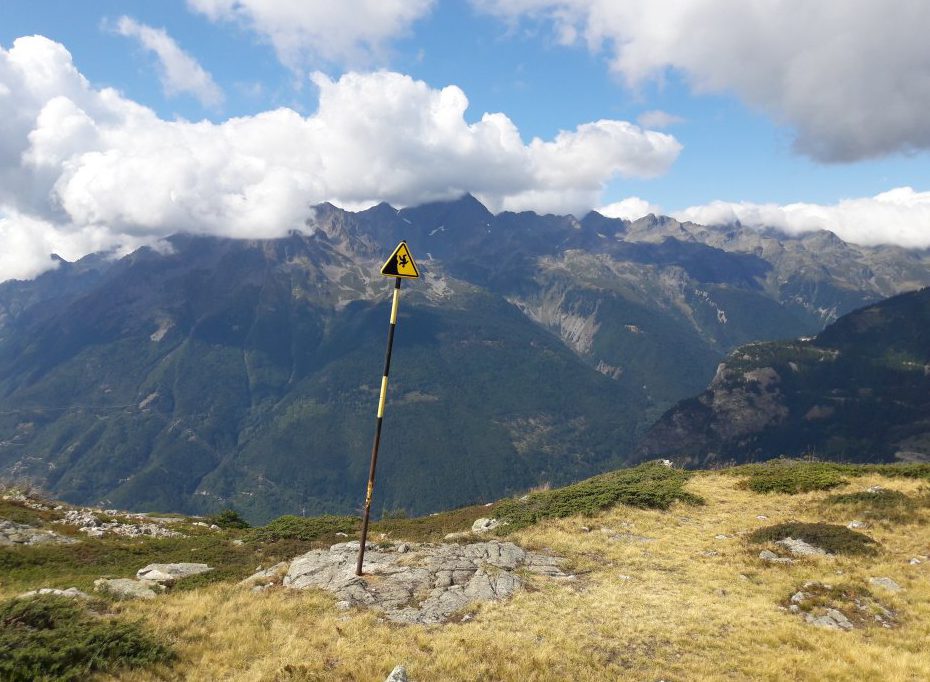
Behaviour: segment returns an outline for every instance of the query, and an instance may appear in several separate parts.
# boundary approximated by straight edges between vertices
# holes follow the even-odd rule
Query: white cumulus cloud
[[[645,200],[638,197],[629,197],[620,201],[611,203],[602,207],[596,209],[600,214],[610,218],[619,218],[629,220],[636,220],[650,214],[659,215],[663,215],[663,210],[660,205],[653,204]]]
[[[676,219],[710,225],[741,223],[756,228],[772,227],[794,235],[822,229],[830,230],[845,241],[866,245],[893,244],[910,248],[930,248],[930,191],[919,192],[910,187],[901,187],[871,197],[846,199],[831,205],[796,203],[784,205],[741,202],[737,203],[719,201],[704,205],[691,207],[673,214]]]
[[[414,22],[429,13],[434,0],[267,0],[188,0],[188,6],[212,20],[234,22],[256,32],[273,46],[281,62],[296,69],[307,63],[325,62],[354,65],[367,64],[373,60],[383,59],[386,46],[391,40],[406,34]]]
[[[175,40],[169,36],[165,30],[151,27],[140,23],[127,16],[121,16],[114,29],[121,35],[136,39],[146,49],[154,53],[158,59],[160,67],[160,77],[164,93],[169,96],[185,93],[193,95],[205,106],[216,107],[223,103],[224,95],[209,73],[190,55],[179,47]]]
[[[795,149],[820,161],[841,162],[878,157],[891,153],[930,149],[930,52],[927,48],[927,30],[930,25],[930,2],[919,0],[622,0],[471,0],[476,7],[512,22],[525,18],[549,22],[561,42],[584,41],[590,49],[609,53],[612,67],[632,88],[671,69],[683,74],[695,92],[731,92],[796,131]]]
[[[399,73],[347,73],[335,81],[318,72],[312,77],[320,92],[318,111],[306,117],[286,107],[217,123],[161,119],[152,111],[110,89],[94,89],[75,67],[65,46],[39,36],[18,39],[9,50],[0,50],[0,207],[4,212],[3,230],[17,236],[0,269],[0,280],[36,271],[34,256],[54,250],[71,258],[96,249],[139,244],[182,231],[236,237],[275,237],[303,227],[311,205],[323,201],[360,207],[384,200],[402,206],[473,192],[493,210],[518,209],[581,213],[598,204],[603,187],[615,176],[650,177],[664,172],[676,159],[681,146],[673,136],[620,121],[600,120],[558,134],[554,139],[523,141],[514,123],[503,113],[484,114],[477,122],[466,121],[467,97],[456,85],[438,89]],[[14,268],[19,251],[33,266]]]

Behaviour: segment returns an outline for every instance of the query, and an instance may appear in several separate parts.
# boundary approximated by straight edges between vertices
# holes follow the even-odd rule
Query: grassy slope
[[[876,468],[844,470],[839,486],[829,475],[813,491],[794,494],[755,492],[746,481],[755,471],[702,473],[689,478],[683,490],[704,500],[705,504],[674,503],[667,511],[619,506],[588,516],[549,518],[510,534],[508,538],[530,548],[547,549],[566,557],[580,578],[572,584],[533,577],[529,588],[508,602],[482,605],[471,622],[443,627],[401,627],[381,622],[376,613],[362,610],[339,612],[328,594],[279,590],[256,595],[234,588],[232,578],[192,590],[180,590],[151,602],[118,605],[128,618],[138,617],[176,649],[180,658],[175,667],[125,673],[119,679],[146,680],[170,678],[252,680],[382,680],[396,663],[404,663],[415,680],[728,679],[779,680],[930,679],[930,660],[921,652],[930,635],[930,562],[910,566],[910,557],[930,554],[930,510],[926,503],[927,478],[887,477],[891,470]],[[792,521],[842,524],[863,516],[862,497],[840,498],[876,484],[912,499],[908,514],[889,516],[883,509],[899,497],[884,495],[864,532],[881,545],[877,555],[806,559],[788,567],[762,564],[749,534],[763,527]],[[867,586],[869,576],[893,577],[905,590],[892,596],[872,587],[876,597],[900,614],[901,628],[838,632],[814,628],[778,607],[807,580]],[[472,518],[506,510],[506,502],[499,508],[473,507],[433,517],[381,522],[373,537],[427,539],[468,527]],[[601,527],[655,538],[649,543],[613,542]],[[564,502],[564,494],[533,496],[537,509]],[[823,477],[809,465],[785,474],[815,481]],[[0,597],[17,592],[24,584],[4,577]],[[232,548],[230,539],[247,531],[226,531],[209,537]],[[249,552],[270,552],[268,547],[245,544]],[[64,586],[70,578],[44,581]]]

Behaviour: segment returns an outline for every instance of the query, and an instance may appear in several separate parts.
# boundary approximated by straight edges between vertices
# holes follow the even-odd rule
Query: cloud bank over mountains
[[[832,231],[845,241],[866,245],[893,244],[909,248],[930,248],[930,192],[918,192],[910,187],[901,187],[879,194],[873,197],[845,199],[833,205],[798,203],[785,205],[719,201],[674,212],[672,216],[679,220],[708,225],[740,223],[747,226],[759,228],[771,227],[794,235],[824,229]]]
[[[180,231],[239,237],[274,237],[303,227],[311,205],[325,200],[348,207],[366,206],[384,200],[400,206],[454,197],[471,190],[493,210],[583,211],[597,203],[604,185],[614,176],[651,177],[667,171],[682,147],[672,135],[643,129],[626,121],[602,120],[583,124],[548,141],[535,138],[525,144],[513,122],[503,113],[484,114],[476,123],[466,121],[467,96],[455,85],[437,89],[402,74],[385,71],[346,74],[335,81],[318,72],[311,77],[320,91],[318,111],[305,117],[287,107],[218,123],[160,119],[153,111],[107,88],[97,90],[79,73],[64,45],[35,36],[17,39],[11,49],[0,51],[0,176],[0,237],[8,244],[31,244],[19,255],[7,253],[0,278],[31,277],[52,265],[39,251],[48,248],[70,259],[107,246],[130,247]]]
[[[540,21],[551,24],[557,40],[565,44],[583,43],[593,51],[608,53],[611,68],[633,89],[651,79],[661,80],[669,69],[682,74],[695,93],[730,93],[796,131],[795,150],[821,162],[845,162],[882,156],[891,153],[930,149],[930,52],[927,48],[927,29],[930,25],[930,4],[924,0],[765,0],[750,2],[717,0],[471,0],[474,7],[509,21]]]

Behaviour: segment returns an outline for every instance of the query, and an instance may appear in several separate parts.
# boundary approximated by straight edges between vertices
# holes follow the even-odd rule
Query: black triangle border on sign
[[[382,267],[380,271],[382,275],[390,277],[413,278],[419,278],[419,271],[411,252],[405,241],[401,241],[389,257]],[[413,275],[399,274],[397,266],[397,255],[402,247],[406,247],[410,260],[410,264],[416,274]]]

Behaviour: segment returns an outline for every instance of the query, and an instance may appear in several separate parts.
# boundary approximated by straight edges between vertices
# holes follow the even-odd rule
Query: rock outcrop
[[[501,600],[510,596],[523,585],[522,572],[566,579],[571,578],[559,568],[559,558],[536,552],[527,551],[510,542],[491,541],[466,544],[425,544],[401,543],[389,546],[373,546],[365,552],[364,576],[355,575],[358,541],[335,544],[328,550],[314,550],[292,560],[281,582],[284,587],[294,589],[320,588],[335,593],[340,609],[355,606],[371,607],[383,611],[391,622],[433,624],[446,622],[456,614],[479,602]],[[242,582],[243,586],[267,587],[283,569],[276,565]]]
[[[23,545],[34,545],[51,543],[68,544],[78,542],[74,539],[48,530],[41,530],[25,524],[20,524],[0,518],[0,546]]]

